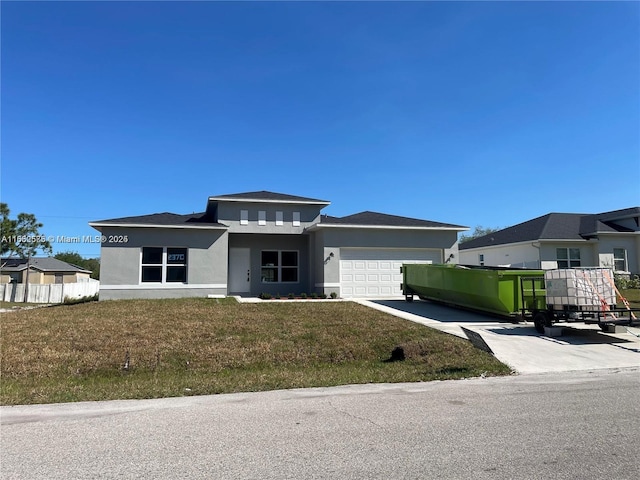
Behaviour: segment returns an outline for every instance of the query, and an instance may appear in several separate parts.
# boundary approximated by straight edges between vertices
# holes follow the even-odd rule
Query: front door
[[[250,260],[250,248],[229,248],[229,292],[241,294],[250,292],[251,281]]]

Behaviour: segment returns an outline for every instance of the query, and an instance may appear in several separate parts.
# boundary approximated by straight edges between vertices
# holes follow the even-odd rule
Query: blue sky
[[[204,211],[207,196],[263,190],[330,200],[324,212],[338,217],[367,210],[469,226],[505,227],[551,212],[594,213],[640,205],[640,2],[9,2],[1,1],[1,134],[0,197],[13,213],[32,212],[44,225],[44,235],[75,236],[98,234],[86,224],[96,220],[161,212],[188,213]],[[54,244],[54,252],[75,251],[87,257],[100,255],[96,244]]]

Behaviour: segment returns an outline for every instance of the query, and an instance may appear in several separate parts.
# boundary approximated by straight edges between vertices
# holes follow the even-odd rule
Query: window
[[[54,283],[56,284],[60,284],[64,283],[64,274],[60,273],[55,273],[54,276]]]
[[[263,283],[294,283],[298,282],[298,274],[299,264],[297,251],[262,251],[261,258],[261,278]]]
[[[258,214],[258,225],[264,226],[265,224],[266,226],[266,211],[259,211]]]
[[[628,271],[627,258],[627,254],[626,249],[622,248],[613,248],[614,264],[614,270],[617,271],[624,271],[624,272]]]
[[[283,212],[281,211],[276,211],[276,223],[275,221],[276,226],[282,226],[284,222],[283,221]]]
[[[165,247],[142,247],[142,262],[141,281],[145,283],[186,283],[187,253],[187,248]]]
[[[240,224],[243,225],[248,225],[248,210],[241,210],[240,213]]]
[[[573,268],[581,266],[580,255],[580,248],[557,248],[556,251],[557,262],[558,268]]]
[[[300,212],[293,212],[293,223],[292,221],[293,226],[300,226]]]
[[[484,254],[479,254],[479,264],[480,266],[484,266],[485,265],[484,258]]]

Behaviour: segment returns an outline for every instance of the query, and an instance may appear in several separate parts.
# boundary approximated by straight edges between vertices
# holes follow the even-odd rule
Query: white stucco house
[[[459,249],[459,263],[471,265],[504,266],[548,269],[582,267],[609,267],[620,273],[640,274],[640,206],[596,214],[550,213],[460,244]]]
[[[208,197],[204,212],[186,215],[162,213],[89,222],[105,237],[101,247],[101,276],[100,299],[149,298],[232,295],[255,296],[261,293],[279,294],[300,293],[336,294],[342,297],[386,297],[401,296],[400,265],[404,262],[444,263],[455,260],[458,254],[457,235],[469,228],[464,226],[366,211],[339,218],[321,214],[322,209],[329,205],[329,201],[264,191]]]

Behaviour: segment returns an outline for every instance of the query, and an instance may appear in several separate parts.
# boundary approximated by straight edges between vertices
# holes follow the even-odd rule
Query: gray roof
[[[629,232],[634,230],[623,227],[612,222],[614,221],[629,218],[636,218],[640,217],[640,207],[634,207],[630,208],[591,215],[585,215],[582,219],[580,229],[581,234],[586,236],[595,234],[598,232]]]
[[[403,227],[408,228],[412,227],[423,228],[441,228],[465,230],[469,227],[457,225],[418,219],[368,211],[362,212],[343,217],[335,217],[322,215],[320,225],[340,225],[388,227]]]
[[[215,222],[210,215],[205,212],[181,215],[167,212],[153,214],[127,217],[90,222],[92,226],[104,224],[113,224],[158,225],[165,226],[204,227],[208,226],[219,227],[226,227],[225,225]]]
[[[266,191],[258,191],[252,192],[223,195],[209,197],[209,200],[222,200],[245,201],[274,202],[306,203],[323,204],[330,204],[329,201],[297,196]]]
[[[616,224],[612,221],[627,218],[639,217],[640,213],[640,206],[632,208],[597,214],[550,213],[516,225],[459,244],[459,250],[539,240],[584,240],[601,232],[628,232],[632,230]]]
[[[57,259],[53,257],[32,257],[30,261],[31,268],[37,270],[44,272],[84,273],[91,273],[91,271],[84,269],[80,267]],[[3,272],[14,272],[26,270],[27,259],[17,258],[3,258],[0,260]]]

